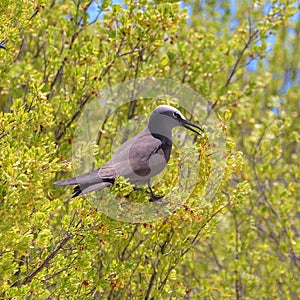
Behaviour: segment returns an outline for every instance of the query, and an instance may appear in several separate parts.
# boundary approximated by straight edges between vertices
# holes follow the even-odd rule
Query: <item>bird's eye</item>
[[[179,119],[181,118],[179,114],[177,112],[173,112],[173,114],[174,118]]]

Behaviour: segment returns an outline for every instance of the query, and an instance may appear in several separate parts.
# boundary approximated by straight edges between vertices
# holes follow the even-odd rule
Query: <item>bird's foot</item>
[[[164,196],[157,195],[153,193],[152,192],[151,197],[149,201],[150,202],[154,202],[163,198]]]
[[[156,201],[163,198],[164,196],[157,195],[154,193],[150,183],[150,181],[148,181],[148,187],[151,194],[151,197],[149,201],[152,202]]]

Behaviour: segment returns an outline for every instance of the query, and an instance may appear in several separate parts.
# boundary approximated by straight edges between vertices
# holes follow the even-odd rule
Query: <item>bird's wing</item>
[[[150,134],[141,134],[124,143],[116,152],[114,156],[112,157],[111,162],[118,176],[123,176],[128,179],[132,182],[145,180],[149,179],[159,173],[163,170],[166,164],[166,160],[162,146],[162,142],[160,139],[156,138]]]
[[[164,168],[167,160],[164,153],[162,141],[148,133],[143,133],[142,133],[124,143],[120,147],[115,153],[110,161],[100,168],[88,173],[75,177],[55,182],[56,185],[79,185],[85,187],[105,182],[113,183],[116,176],[122,176],[129,179],[132,182],[147,180],[161,172]]]

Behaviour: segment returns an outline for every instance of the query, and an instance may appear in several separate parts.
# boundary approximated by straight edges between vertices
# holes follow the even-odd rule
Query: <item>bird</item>
[[[166,166],[170,158],[172,147],[172,130],[174,127],[181,126],[199,135],[204,132],[201,127],[187,120],[179,110],[172,106],[166,105],[158,105],[152,112],[146,127],[138,134],[125,142],[119,147],[110,160],[101,167],[91,172],[71,178],[54,182],[54,184],[60,186],[75,185],[73,192],[69,199],[111,186],[115,183],[116,178],[121,176],[128,179],[134,186],[147,184],[151,195],[150,202],[155,201],[164,197],[154,193],[150,182],[151,178],[162,172]]]

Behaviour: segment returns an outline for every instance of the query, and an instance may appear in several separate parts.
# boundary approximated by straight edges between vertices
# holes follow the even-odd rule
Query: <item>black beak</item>
[[[181,121],[183,126],[188,129],[199,135],[200,135],[202,134],[193,128],[196,128],[202,132],[204,132],[204,130],[197,125],[194,124],[187,120],[183,119]]]

